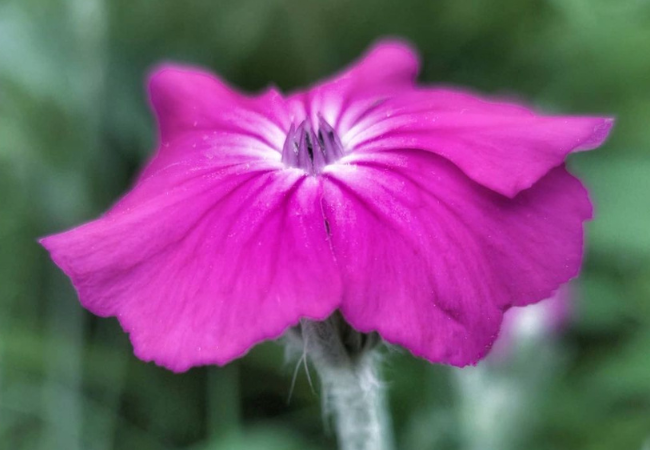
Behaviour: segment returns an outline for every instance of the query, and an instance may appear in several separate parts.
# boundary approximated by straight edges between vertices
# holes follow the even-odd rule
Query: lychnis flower
[[[158,150],[129,193],[99,219],[42,240],[55,262],[72,280],[83,306],[99,316],[116,316],[133,343],[137,356],[177,371],[204,364],[224,364],[246,353],[256,343],[277,337],[304,317],[321,321],[339,309],[346,321],[359,332],[375,331],[384,339],[428,360],[461,366],[474,363],[485,355],[498,334],[504,310],[548,298],[558,286],[578,274],[583,251],[583,223],[593,211],[584,187],[563,166],[567,154],[601,145],[613,122],[608,118],[543,116],[519,105],[484,99],[461,91],[414,85],[419,63],[412,50],[399,42],[382,42],[347,71],[308,90],[285,95],[272,88],[256,96],[242,94],[212,75],[190,67],[164,66],[154,71],[148,88],[160,129]]]

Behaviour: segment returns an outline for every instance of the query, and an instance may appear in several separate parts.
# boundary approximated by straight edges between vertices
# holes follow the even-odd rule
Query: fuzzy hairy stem
[[[339,318],[334,317],[322,322],[303,321],[300,327],[305,352],[311,360],[318,373],[322,383],[325,414],[333,414],[340,450],[390,450],[390,435],[387,428],[388,417],[383,396],[383,389],[377,375],[378,357],[374,348],[377,340],[375,336],[363,335],[353,330]]]

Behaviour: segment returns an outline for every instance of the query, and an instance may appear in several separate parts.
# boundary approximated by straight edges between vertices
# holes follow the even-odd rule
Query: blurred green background
[[[321,418],[319,394],[313,392],[303,371],[299,371],[293,396],[288,400],[295,363],[284,363],[282,346],[267,342],[227,368],[197,368],[179,376],[134,358],[128,339],[114,319],[97,319],[81,308],[67,279],[55,267],[34,239],[96,217],[126,190],[154,146],[155,132],[142,83],[149,67],[165,59],[207,66],[243,89],[256,91],[271,82],[286,90],[305,85],[345,66],[381,35],[399,35],[413,42],[423,56],[421,81],[460,85],[491,94],[516,96],[550,112],[608,114],[618,118],[614,133],[603,149],[571,157],[570,166],[590,187],[598,216],[588,227],[588,253],[582,277],[574,285],[573,319],[561,336],[517,349],[517,356],[501,364],[483,364],[474,373],[428,364],[399,351],[386,351],[385,371],[398,449],[413,450],[444,449],[502,450],[527,448],[573,450],[650,449],[650,4],[647,0],[439,0],[435,1],[343,0],[0,0],[0,449],[106,450],[111,449],[331,449],[336,442]],[[526,392],[512,409],[499,393]],[[467,390],[467,373],[474,384]]]

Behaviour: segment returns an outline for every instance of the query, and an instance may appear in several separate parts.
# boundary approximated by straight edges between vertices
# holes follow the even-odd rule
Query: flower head
[[[349,70],[312,88],[285,96],[273,88],[253,97],[238,92],[211,74],[187,67],[165,66],[154,71],[148,86],[160,129],[159,148],[129,193],[99,219],[41,241],[76,287],[82,304],[98,316],[116,316],[131,338],[137,356],[179,372],[200,364],[224,364],[244,354],[256,343],[277,337],[302,318],[324,319],[338,309],[349,324],[360,332],[377,331],[383,338],[433,362],[464,366],[483,358],[496,338],[505,309],[541,301],[579,272],[583,246],[583,223],[593,211],[584,188],[563,166],[569,152],[594,148],[603,142],[613,122],[608,118],[544,116],[518,105],[488,100],[460,91],[414,85],[419,63],[413,51],[401,42],[381,42]]]

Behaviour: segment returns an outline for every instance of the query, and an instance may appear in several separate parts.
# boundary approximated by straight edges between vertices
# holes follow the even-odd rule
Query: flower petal
[[[215,172],[214,167],[206,166],[187,170],[174,166],[160,171],[161,177],[174,180],[175,187],[155,192],[156,176],[143,180],[116,210],[99,219],[69,231],[41,240],[54,260],[72,280],[85,307],[99,316],[116,316],[130,336],[138,357],[178,371],[205,364],[223,364],[242,355],[258,342],[278,337],[286,328],[297,323],[301,317],[324,319],[338,307],[340,300],[340,277],[330,250],[320,204],[321,181],[295,170],[270,170],[263,165],[245,168],[241,163]]]
[[[333,252],[342,271],[344,295],[341,311],[354,328],[364,332],[375,330],[387,341],[404,346],[413,353],[432,361],[460,366],[475,363],[486,354],[498,333],[503,311],[513,305],[529,304],[548,297],[560,284],[577,275],[582,258],[583,222],[591,217],[591,205],[581,184],[562,167],[554,168],[534,186],[513,199],[499,195],[473,182],[450,162],[430,152],[403,150],[349,156],[325,172],[323,206],[330,227]]]
[[[465,93],[441,89],[414,90],[387,100],[357,123],[342,136],[344,145],[356,151],[376,151],[400,149],[425,149],[449,159],[475,181],[497,192],[510,197],[531,186],[551,169],[562,164],[568,154],[574,151],[593,149],[605,140],[613,123],[613,119],[598,117],[541,116],[519,105],[488,101]]]
[[[290,123],[289,110],[284,98],[278,91],[271,89],[259,96],[249,96],[238,92],[213,75],[196,69],[180,66],[165,65],[156,69],[150,77],[149,83],[150,99],[157,116],[160,132],[160,146],[155,159],[147,168],[143,176],[147,176],[164,167],[182,160],[187,160],[197,156],[202,157],[199,151],[173,145],[176,140],[194,138],[196,143],[207,139],[223,141],[222,149],[226,144],[241,144],[237,147],[256,150],[269,157],[274,153],[280,154]]]
[[[318,115],[322,115],[326,121],[336,128],[351,121],[374,105],[380,97],[412,87],[419,68],[419,62],[416,52],[406,43],[396,40],[382,40],[373,46],[360,61],[347,70],[321,83],[308,91],[293,94],[290,98],[295,115],[304,118],[310,118],[313,124],[318,124]]]

